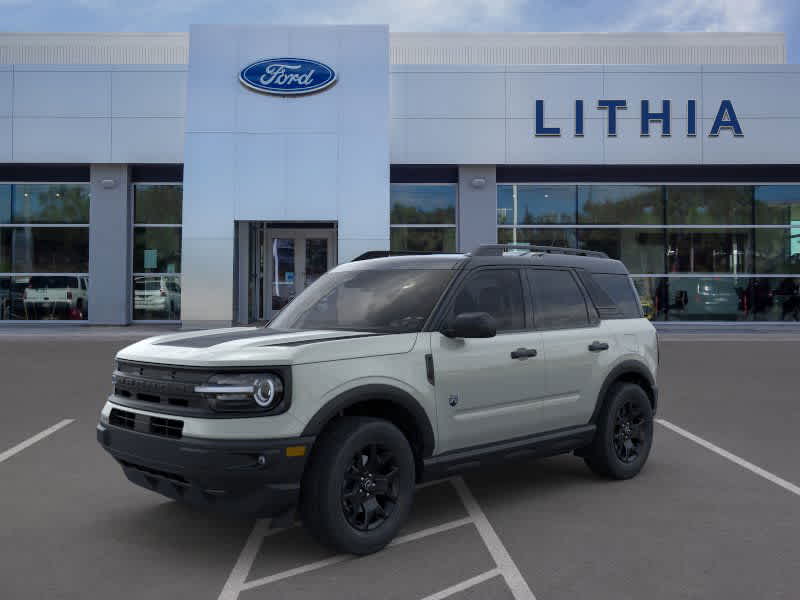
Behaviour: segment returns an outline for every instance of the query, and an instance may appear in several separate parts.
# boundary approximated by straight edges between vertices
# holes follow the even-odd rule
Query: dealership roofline
[[[518,64],[784,64],[786,60],[785,34],[777,32],[747,32],[559,33],[521,32],[503,33],[433,33],[391,32],[390,39],[392,64]],[[185,32],[139,33],[133,32],[53,33],[34,33],[0,32],[0,64],[107,64],[146,64],[185,65],[188,61],[189,34]]]

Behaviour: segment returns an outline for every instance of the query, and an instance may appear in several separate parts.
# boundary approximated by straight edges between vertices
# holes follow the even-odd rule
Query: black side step
[[[428,481],[443,478],[462,471],[500,462],[522,458],[538,457],[540,458],[570,452],[587,445],[592,441],[597,427],[593,423],[583,426],[558,430],[518,439],[452,451],[425,459],[421,481]]]

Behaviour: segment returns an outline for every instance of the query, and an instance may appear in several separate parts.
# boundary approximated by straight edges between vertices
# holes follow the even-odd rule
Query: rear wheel
[[[407,517],[412,504],[415,479],[415,465],[412,451],[404,435],[392,424],[384,420],[364,417],[345,417],[338,420],[318,440],[302,484],[301,514],[306,526],[319,541],[337,551],[361,555],[375,552],[383,548],[392,540]]]
[[[637,475],[646,462],[652,445],[653,429],[652,409],[648,396],[640,386],[630,383],[617,383],[610,389],[598,419],[598,428],[593,442],[585,451],[584,460],[591,470],[599,475],[614,479],[627,479]]]

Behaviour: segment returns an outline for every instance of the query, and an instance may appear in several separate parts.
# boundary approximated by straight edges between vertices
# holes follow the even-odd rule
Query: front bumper
[[[97,441],[118,461],[128,479],[135,484],[168,497],[194,505],[216,510],[267,517],[282,514],[296,506],[299,497],[300,485],[306,461],[314,441],[314,437],[267,440],[219,440],[188,438],[172,439],[119,427],[100,422],[97,427]]]

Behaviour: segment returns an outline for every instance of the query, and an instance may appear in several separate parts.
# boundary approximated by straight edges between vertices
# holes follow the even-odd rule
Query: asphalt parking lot
[[[627,482],[607,482],[593,477],[580,460],[570,456],[507,464],[423,487],[418,493],[410,522],[390,548],[366,558],[335,556],[315,544],[300,526],[272,530],[265,521],[215,516],[189,509],[129,484],[118,467],[96,444],[94,430],[98,412],[109,390],[113,352],[148,333],[137,328],[52,334],[0,331],[0,395],[4,412],[0,422],[0,599],[168,598],[246,600],[271,599],[540,599],[797,599],[800,586],[800,464],[797,447],[800,416],[798,364],[800,333],[672,334],[662,335],[660,419],[650,460],[640,477]]]

